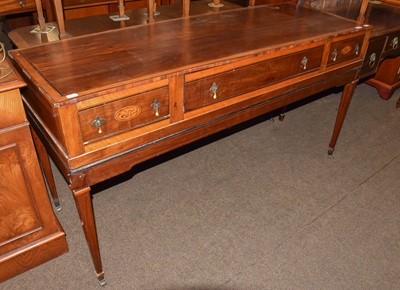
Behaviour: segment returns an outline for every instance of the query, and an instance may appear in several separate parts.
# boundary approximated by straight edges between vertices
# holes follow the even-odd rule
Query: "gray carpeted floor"
[[[96,188],[93,199],[104,267],[108,284],[104,289],[198,290],[213,289],[231,290],[266,289],[400,289],[400,110],[395,108],[398,92],[388,101],[381,100],[374,89],[366,85],[360,85],[357,89],[332,160],[327,157],[327,149],[339,101],[340,94],[331,94],[289,111],[283,122],[263,120],[224,132],[221,138],[212,138],[137,167],[132,173]],[[59,173],[55,171],[58,188],[63,210],[57,214],[66,232],[70,249],[69,253],[1,284],[0,289],[102,289],[97,283],[90,257],[71,194]]]

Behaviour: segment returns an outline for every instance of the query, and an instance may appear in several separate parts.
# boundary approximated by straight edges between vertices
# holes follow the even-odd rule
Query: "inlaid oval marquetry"
[[[341,51],[342,55],[345,55],[349,53],[352,49],[352,47],[348,45],[349,46],[345,46]]]
[[[130,120],[136,117],[140,114],[142,110],[140,106],[135,106],[137,105],[133,106],[129,106],[119,109],[114,115],[114,119],[118,121],[125,121]]]

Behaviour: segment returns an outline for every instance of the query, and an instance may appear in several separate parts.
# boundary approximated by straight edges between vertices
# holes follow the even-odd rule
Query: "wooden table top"
[[[129,80],[138,80],[155,77],[165,74],[183,70],[189,66],[206,64],[226,58],[243,57],[250,54],[255,54],[259,50],[272,49],[304,43],[316,41],[332,34],[354,30],[355,23],[305,8],[297,9],[295,5],[287,4],[275,9],[265,6],[237,9],[218,13],[171,20],[68,39],[43,45],[19,50],[19,52],[41,75],[52,86],[63,96],[83,92]]]

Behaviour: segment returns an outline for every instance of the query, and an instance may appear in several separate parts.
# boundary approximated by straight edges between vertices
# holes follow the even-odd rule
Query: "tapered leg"
[[[40,164],[47,183],[50,192],[56,209],[59,212],[62,208],[60,204],[58,196],[54,178],[49,159],[49,157],[43,144],[38,136],[34,130],[31,130],[37,153]]]
[[[94,265],[97,277],[101,286],[105,286],[106,282],[102,265],[96,228],[93,209],[92,201],[90,193],[90,186],[82,189],[77,190],[73,190],[74,199],[76,204],[77,209],[81,220],[83,229],[91,255]]]
[[[396,104],[396,108],[400,108],[400,96]]]
[[[354,92],[357,85],[357,80],[345,85],[342,95],[339,107],[333,132],[329,146],[328,153],[329,156],[332,156],[333,152],[334,152],[336,143],[342,127],[345,118]]]

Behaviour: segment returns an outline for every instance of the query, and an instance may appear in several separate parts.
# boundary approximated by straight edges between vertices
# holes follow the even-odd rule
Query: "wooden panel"
[[[20,162],[24,157],[20,155],[21,150],[15,142],[10,144],[3,144],[0,148],[0,210],[1,214],[0,219],[0,255],[4,253],[4,248],[1,247],[6,244],[12,242],[33,232],[41,230],[41,223],[40,218],[36,209],[35,204],[30,187],[29,181],[26,176],[28,175],[25,169]],[[4,134],[0,134],[0,138],[5,138]]]
[[[0,92],[0,129],[8,127],[8,126],[24,122],[26,120],[19,91],[19,89],[15,89],[8,92]]]
[[[0,183],[0,222],[1,226],[0,253],[0,258],[1,255],[46,236],[58,230],[58,224],[55,219],[43,179],[30,135],[29,127],[26,124],[10,130],[2,130],[0,136],[0,144],[1,148],[0,153],[0,172],[1,176]]]
[[[195,109],[239,95],[268,85],[318,69],[321,64],[323,50],[322,46],[316,48],[300,52],[287,56],[265,61],[255,64],[246,66],[223,73],[187,83],[185,87],[185,112]],[[214,95],[213,85],[216,90]]]
[[[351,60],[349,59],[360,57],[362,47],[364,40],[364,36],[360,36],[360,37],[348,39],[343,41],[335,42],[333,42],[330,51],[330,56],[328,60],[328,65],[331,65],[346,61],[347,60]]]
[[[398,32],[393,33],[388,36],[388,40],[386,45],[385,48],[385,53],[388,54],[392,55],[396,55],[400,54],[400,31],[396,31]]]
[[[108,103],[81,111],[79,113],[79,119],[84,141],[88,141],[106,137],[106,136],[130,129],[145,125],[168,117],[169,113],[168,87],[163,88],[140,94],[126,97],[120,100]],[[105,122],[98,128],[91,124],[97,117]],[[157,100],[159,104],[158,115],[156,117],[156,113],[152,106]]]
[[[369,42],[368,48],[364,59],[363,65],[360,72],[360,77],[364,77],[375,72],[376,72],[380,62],[383,49],[386,41],[386,37],[376,37],[378,38],[371,39]]]

